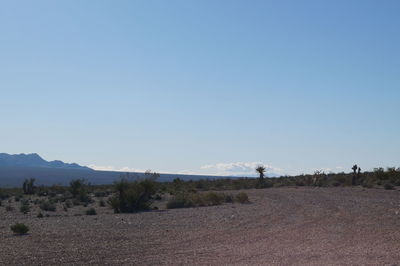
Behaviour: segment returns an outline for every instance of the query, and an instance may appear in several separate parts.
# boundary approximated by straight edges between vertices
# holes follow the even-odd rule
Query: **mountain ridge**
[[[26,167],[49,168],[66,169],[89,170],[93,170],[91,168],[74,163],[64,163],[63,161],[59,160],[50,161],[44,160],[41,156],[36,153],[24,154],[25,153],[17,154],[0,153],[0,167]]]

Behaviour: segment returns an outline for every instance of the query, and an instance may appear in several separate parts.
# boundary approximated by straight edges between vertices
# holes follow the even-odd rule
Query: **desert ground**
[[[75,207],[66,212],[61,209],[51,213],[49,217],[37,218],[37,210],[24,215],[17,209],[11,212],[6,212],[4,206],[0,208],[0,265],[400,265],[400,190],[393,190],[354,188],[283,187],[279,188],[241,190],[249,194],[250,204],[226,203],[219,206],[165,210],[165,202],[158,202],[159,210],[130,214],[114,214],[110,208],[96,206],[97,215],[91,216],[84,215],[84,207]],[[23,222],[31,228],[28,235],[14,236],[9,227],[16,222]]]

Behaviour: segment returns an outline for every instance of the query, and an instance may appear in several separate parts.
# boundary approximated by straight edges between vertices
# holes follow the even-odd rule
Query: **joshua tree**
[[[266,169],[264,166],[261,165],[259,166],[255,169],[256,171],[257,172],[258,172],[260,176],[259,179],[262,180],[263,180],[264,176],[264,171],[265,173]]]
[[[35,190],[35,186],[34,185],[35,179],[33,178],[29,179],[26,179],[23,184],[23,190],[24,194],[30,194],[30,195],[34,194]]]
[[[354,173],[355,176],[356,174],[356,172],[358,168],[357,164],[356,164],[354,165],[353,165],[352,169]]]
[[[352,185],[355,185],[356,181],[355,183],[357,175],[357,171],[359,168],[356,163],[355,165],[353,165],[352,169],[354,174],[353,175],[352,181]],[[359,172],[359,174],[361,170],[360,168]]]

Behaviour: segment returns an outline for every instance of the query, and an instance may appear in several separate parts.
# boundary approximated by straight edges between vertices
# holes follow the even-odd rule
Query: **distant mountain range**
[[[56,184],[65,185],[69,185],[69,182],[73,179],[83,178],[91,183],[96,185],[101,184],[111,184],[122,176],[134,179],[146,177],[144,173],[127,173],[112,171],[97,171],[85,166],[81,166],[75,163],[65,163],[59,160],[51,161],[47,161],[42,158],[36,153],[30,154],[20,154],[12,155],[5,153],[0,153],[0,187],[20,187],[26,178],[36,178],[36,185],[52,185]],[[228,177],[173,174],[161,174],[157,180],[161,182],[168,182],[178,178],[185,180],[214,179],[223,178]]]
[[[90,170],[94,170],[85,166],[81,166],[75,163],[65,163],[59,160],[49,161],[45,160],[36,153],[28,154],[15,154],[15,155],[4,153],[0,153],[0,167],[38,167],[64,169]]]

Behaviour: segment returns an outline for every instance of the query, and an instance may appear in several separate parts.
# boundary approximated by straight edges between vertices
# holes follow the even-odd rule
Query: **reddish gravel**
[[[99,215],[95,216],[74,216],[74,213],[83,213],[84,209],[76,207],[67,213],[59,211],[55,217],[36,218],[37,210],[25,216],[18,211],[6,212],[4,207],[0,207],[0,265],[200,265],[400,265],[400,191],[388,191],[380,189],[345,188],[318,188],[300,187],[298,188],[277,188],[258,190],[246,190],[252,204],[225,204],[221,206],[155,211],[136,214],[113,214],[110,209],[97,207]],[[13,236],[9,228],[16,221],[26,223],[31,229],[30,234],[25,236]]]

